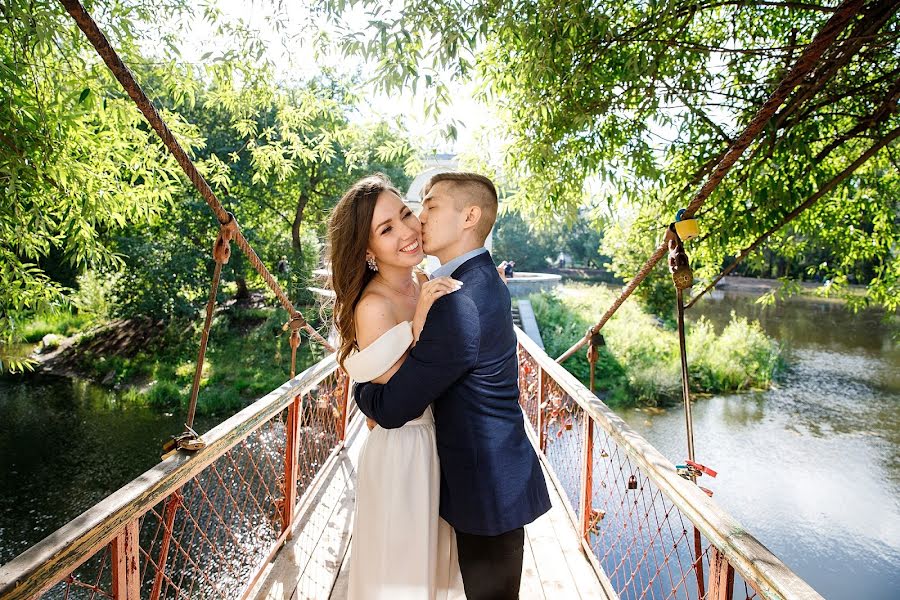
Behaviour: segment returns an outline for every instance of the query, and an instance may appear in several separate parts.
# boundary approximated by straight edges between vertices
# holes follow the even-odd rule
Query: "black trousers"
[[[524,538],[524,528],[520,528],[495,536],[483,536],[456,532],[459,563],[467,600],[514,600],[518,598],[522,571]]]

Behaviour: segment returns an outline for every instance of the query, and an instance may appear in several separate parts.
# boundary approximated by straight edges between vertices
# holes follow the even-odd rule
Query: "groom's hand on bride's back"
[[[422,414],[424,410],[446,391],[464,374],[474,367],[477,360],[481,334],[478,310],[473,300],[466,295],[452,293],[432,306],[420,338],[395,374],[385,384],[359,383],[354,390],[354,397],[361,412],[376,420],[380,427],[388,429],[401,427],[406,423]]]

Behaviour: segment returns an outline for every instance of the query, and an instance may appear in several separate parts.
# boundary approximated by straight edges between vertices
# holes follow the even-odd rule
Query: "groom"
[[[452,172],[435,175],[426,186],[420,217],[424,252],[438,258],[442,265],[432,276],[450,276],[464,283],[460,290],[435,300],[419,339],[398,371],[384,385],[367,383],[357,385],[354,396],[361,411],[384,428],[396,428],[421,415],[428,405],[433,404],[438,452],[441,465],[440,514],[456,531],[460,570],[468,600],[517,599],[521,578],[525,525],[550,509],[550,501],[539,461],[525,431],[523,415],[519,403],[517,343],[510,312],[511,298],[484,244],[496,218],[498,204],[495,186],[487,177],[471,173]]]

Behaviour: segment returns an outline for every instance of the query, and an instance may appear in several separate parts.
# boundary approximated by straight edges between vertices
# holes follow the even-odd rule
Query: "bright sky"
[[[280,4],[255,0],[249,3],[241,0],[213,0],[212,4],[222,11],[224,19],[230,21],[243,20],[250,28],[260,31],[268,46],[268,56],[276,66],[278,79],[287,80],[303,80],[315,76],[323,66],[335,69],[339,73],[349,75],[360,73],[365,81],[366,65],[359,59],[346,57],[336,53],[329,56],[316,56],[313,37],[317,32],[330,29],[322,17],[312,15],[308,6],[302,2],[284,2]],[[364,102],[359,106],[360,113],[357,117],[362,121],[400,118],[406,129],[426,154],[433,152],[446,153],[474,152],[477,134],[482,128],[496,123],[496,118],[489,109],[475,101],[472,96],[472,86],[455,85],[452,89],[452,103],[442,111],[438,121],[425,117],[422,100],[410,94],[387,96],[374,90],[374,86],[368,85],[363,88]],[[223,48],[222,40],[218,40],[209,22],[203,19],[203,10],[197,9],[196,19],[188,26],[189,35],[185,36],[182,49],[183,58],[190,62],[197,62],[207,52],[214,52],[210,59]],[[458,136],[456,142],[447,140],[440,133],[454,120],[457,126]],[[273,31],[272,19],[277,12],[287,25],[285,32],[280,34]],[[359,11],[349,18],[359,23],[359,27],[367,26],[367,19]]]
[[[499,121],[494,112],[473,98],[473,85],[456,84],[451,89],[451,105],[444,107],[437,120],[425,116],[423,99],[414,97],[411,91],[386,97],[371,84],[364,85],[360,95],[363,99],[355,118],[362,122],[384,119],[392,122],[398,119],[425,156],[436,153],[471,155],[494,161],[502,155],[502,138],[498,135],[483,135],[484,131],[496,128]],[[246,0],[208,0],[223,13],[218,22],[244,23],[246,27],[258,31],[267,46],[267,56],[276,67],[276,76],[283,81],[298,81],[315,77],[324,67],[346,76],[359,75],[363,81],[372,70],[361,59],[343,56],[338,50],[326,55],[318,53],[314,40],[316,35],[334,33],[333,27],[322,16],[314,14],[305,2]],[[199,62],[204,55],[211,53],[207,60],[211,60],[225,50],[226,41],[215,33],[211,24],[203,18],[204,9],[197,6],[194,21],[185,25],[186,33],[181,35],[183,59],[189,62]],[[612,189],[595,178],[589,178],[586,183],[591,205],[611,195]],[[658,139],[650,140],[660,147],[677,135],[676,128],[657,125],[651,128]],[[345,20],[363,32],[368,25],[368,19],[357,6],[354,13],[344,15]],[[446,139],[442,133],[449,123],[455,123],[458,132],[456,141]],[[274,30],[274,22],[282,23],[286,28],[279,33]]]

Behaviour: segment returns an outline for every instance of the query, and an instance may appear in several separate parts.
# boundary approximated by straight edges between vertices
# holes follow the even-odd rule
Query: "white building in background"
[[[459,170],[459,164],[456,155],[448,154],[438,154],[427,158],[423,161],[425,169],[415,177],[405,195],[405,201],[417,215],[421,210],[422,206],[421,202],[423,189],[425,185],[431,177],[439,173]]]
[[[417,216],[422,210],[422,193],[425,185],[431,177],[439,173],[459,170],[459,162],[456,155],[450,154],[437,154],[427,158],[423,161],[425,169],[415,177],[405,195],[404,200]],[[427,259],[426,270],[430,273],[441,265],[434,257],[429,256]],[[485,244],[488,250],[492,250],[492,234],[489,234]]]

